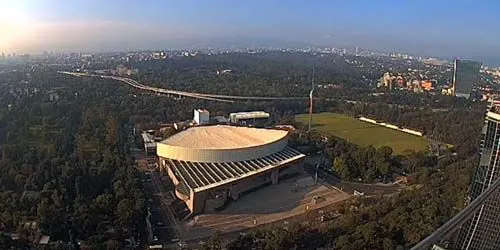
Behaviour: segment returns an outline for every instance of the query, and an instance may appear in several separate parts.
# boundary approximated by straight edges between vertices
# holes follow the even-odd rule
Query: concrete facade
[[[242,194],[254,188],[268,184],[277,184],[280,178],[287,174],[298,172],[303,165],[303,158],[278,166],[267,171],[232,182],[226,183],[222,185],[200,191],[189,189],[188,193],[179,189],[182,184],[174,173],[172,167],[167,164],[161,164],[161,170],[166,171],[176,187],[175,189],[175,193],[178,198],[184,201],[186,205],[191,212],[191,215],[198,214],[205,212],[212,212],[222,207],[230,199],[234,201],[238,200]],[[159,161],[164,163],[166,161]]]

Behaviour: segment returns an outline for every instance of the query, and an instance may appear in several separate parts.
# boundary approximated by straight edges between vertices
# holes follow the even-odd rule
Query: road
[[[359,192],[363,193],[368,196],[375,195],[384,195],[393,194],[400,191],[403,188],[397,184],[369,184],[354,182],[350,182],[344,181],[329,173],[325,169],[320,167],[318,170],[318,179],[322,180],[326,184],[331,185],[341,190],[350,194],[353,194],[355,190]],[[308,171],[313,177],[316,170],[314,167],[306,168],[307,173]]]
[[[171,199],[164,193],[162,181],[156,172],[150,170],[150,174],[154,191],[153,195],[156,202],[160,207],[158,208],[165,225],[165,227],[169,229],[171,239],[176,239],[174,238],[181,239],[182,237],[182,226],[177,220],[174,216],[170,205]],[[169,243],[168,241],[163,243]]]
[[[164,94],[174,95],[207,100],[222,102],[232,103],[236,100],[305,100],[310,97],[270,97],[248,96],[236,96],[228,95],[208,94],[192,92],[181,91],[161,88],[148,86],[140,83],[132,79],[123,77],[112,76],[92,74],[60,71],[58,73],[74,76],[80,77],[84,76],[91,77],[97,77],[116,80],[127,84],[135,88],[154,92]]]

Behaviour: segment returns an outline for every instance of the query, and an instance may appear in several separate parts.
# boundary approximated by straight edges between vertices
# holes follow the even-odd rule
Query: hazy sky
[[[185,45],[218,43],[226,40],[235,41],[263,40],[279,42],[284,41],[304,42],[322,45],[355,46],[385,50],[398,50],[429,55],[491,58],[500,55],[500,1],[494,0],[315,0],[116,0],[0,0],[0,51],[17,51],[38,52],[44,50],[74,50],[81,51],[179,47]]]

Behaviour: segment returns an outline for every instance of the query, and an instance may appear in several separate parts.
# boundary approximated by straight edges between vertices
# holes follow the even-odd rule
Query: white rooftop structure
[[[48,244],[50,240],[50,236],[49,236],[43,235],[45,236],[41,236],[40,239],[39,244],[43,245],[47,245]]]
[[[195,109],[194,112],[194,116],[193,120],[194,120],[196,124],[201,125],[208,124],[209,122],[209,111],[205,109]]]
[[[144,143],[144,148],[147,154],[155,150],[157,146],[157,142],[153,139],[155,139],[154,135],[151,134],[147,132],[143,132],[141,135]]]
[[[141,134],[144,144],[147,145],[148,147],[152,147],[156,146],[156,143],[154,139],[154,136],[146,132],[144,132]]]
[[[262,111],[253,111],[249,112],[246,112],[230,113],[229,117],[231,122],[236,123],[240,120],[248,119],[252,119],[269,118],[270,116],[270,114],[266,112]]]

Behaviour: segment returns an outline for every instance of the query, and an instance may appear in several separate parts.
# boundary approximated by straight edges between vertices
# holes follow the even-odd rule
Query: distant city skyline
[[[500,26],[500,1],[400,1],[392,0],[366,1],[289,0],[285,2],[277,0],[234,1],[224,0],[203,1],[187,0],[180,1],[96,0],[78,1],[66,0],[0,0],[0,52],[37,53],[44,51],[81,51],[86,52],[197,47],[201,45],[218,47],[223,44],[256,44],[269,45],[308,44],[322,46],[353,47],[386,51],[399,51],[422,55],[449,58],[459,57],[481,61],[488,65],[500,65]]]

